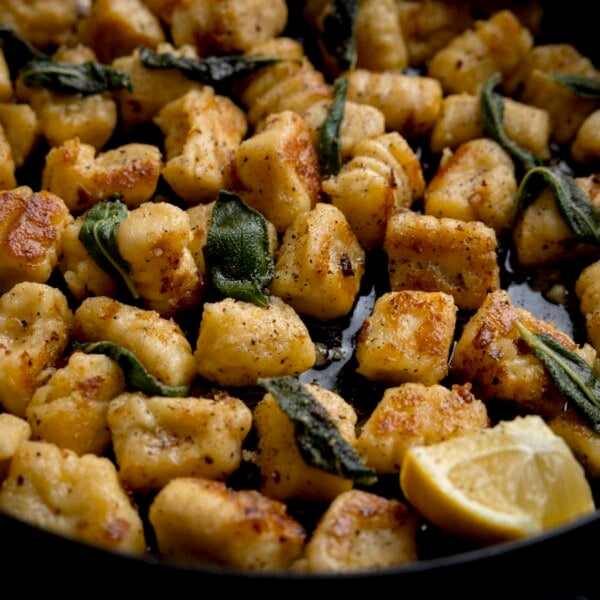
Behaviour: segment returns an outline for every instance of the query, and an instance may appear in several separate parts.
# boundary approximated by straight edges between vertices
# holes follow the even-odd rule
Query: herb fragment
[[[345,78],[337,78],[334,83],[334,99],[327,116],[319,128],[318,133],[318,152],[319,160],[324,176],[329,177],[337,175],[341,168],[342,162],[340,136],[341,127],[344,115],[346,94],[348,86],[348,80]]]
[[[25,84],[29,86],[43,87],[56,92],[67,94],[93,95],[106,91],[113,91],[125,88],[131,91],[133,86],[129,75],[114,68],[92,61],[88,61],[81,64],[74,64],[58,62],[48,59],[33,59],[22,67],[19,74]]]
[[[600,379],[582,357],[568,348],[557,339],[549,334],[531,332],[524,325],[517,321],[515,325],[523,338],[531,348],[532,352],[543,364],[556,385],[564,396],[574,402],[576,406],[588,420],[595,431],[600,432]]]
[[[578,96],[591,99],[600,99],[600,79],[581,75],[565,73],[557,71],[550,71],[545,74],[559,85],[566,88]]]
[[[44,60],[50,57],[37,49],[33,45],[10,28],[0,24],[0,42],[3,49],[3,53],[10,73],[11,79],[16,79],[21,69],[29,62],[35,59],[40,60]]]
[[[269,305],[269,298],[263,290],[271,281],[274,274],[274,263],[270,251],[267,223],[262,214],[248,205],[236,194],[221,190],[215,203],[205,245],[203,250],[208,272],[214,285],[223,295],[265,306]]]
[[[128,216],[129,212],[125,204],[118,200],[105,200],[97,204],[85,213],[83,222],[78,238],[88,253],[100,267],[110,275],[124,282],[127,288],[134,299],[138,299],[140,295],[129,273],[129,265],[122,257],[118,249],[117,234],[119,225]]]
[[[533,192],[534,187],[532,183],[534,177],[541,177],[551,189],[554,196],[557,208],[578,242],[596,245],[600,245],[600,210],[594,205],[589,197],[573,178],[557,170],[553,170],[547,167],[536,167],[527,172],[521,181],[516,196],[516,205],[522,205]]]
[[[295,378],[290,376],[268,378],[260,378],[257,383],[272,394],[279,406],[294,423],[296,442],[303,459],[310,465],[339,476],[350,478],[363,485],[373,485],[377,480],[376,472],[363,463],[353,447],[340,433],[325,407],[315,399],[308,389]]]
[[[334,63],[338,74],[355,68],[357,58],[355,36],[355,27],[359,4],[359,0],[333,0],[330,4],[329,9],[323,20],[321,42],[325,50]]]
[[[479,100],[481,124],[482,129],[485,134],[497,142],[515,159],[523,166],[525,170],[541,165],[541,161],[531,152],[522,148],[505,134],[503,123],[504,113],[504,101],[501,95],[494,91],[500,80],[500,74],[496,73],[487,79],[482,86]]]
[[[256,69],[278,62],[292,59],[268,55],[232,55],[210,56],[199,59],[187,57],[180,57],[168,52],[158,53],[147,47],[140,47],[139,52],[140,60],[145,67],[152,69],[178,69],[188,79],[209,85],[223,84],[229,82],[235,78],[252,73]]]
[[[88,354],[103,354],[109,357],[118,363],[124,374],[126,380],[130,387],[143,392],[148,395],[175,396],[186,396],[189,392],[190,386],[169,386],[164,384],[147,371],[145,367],[139,360],[134,353],[114,343],[107,341],[100,341],[96,342],[74,342],[73,346],[74,350],[79,350]]]

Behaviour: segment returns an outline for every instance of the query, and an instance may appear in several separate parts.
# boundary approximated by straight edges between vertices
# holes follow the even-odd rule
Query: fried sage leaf
[[[596,245],[600,245],[600,211],[592,202],[590,198],[575,181],[572,177],[557,170],[553,170],[547,167],[537,167],[528,171],[520,182],[516,197],[516,205],[523,206],[536,188],[534,177],[542,178],[545,183],[551,188],[558,209],[563,219],[573,233],[575,239],[579,242]]]
[[[29,62],[35,59],[40,60],[44,60],[49,59],[49,56],[40,51],[25,39],[18,34],[12,29],[0,24],[0,46],[2,47],[4,56],[10,73],[11,79],[16,79],[21,69]]]
[[[210,56],[197,59],[189,57],[180,57],[168,52],[158,53],[144,46],[139,49],[140,60],[145,67],[152,69],[177,69],[188,79],[208,85],[216,86],[229,83],[237,77],[247,75],[259,68],[278,62],[292,60],[286,57],[267,55],[232,55]]]
[[[322,30],[320,38],[323,47],[335,66],[338,74],[354,68],[356,64],[357,57],[355,35],[355,27],[359,4],[359,0],[334,0],[330,3],[328,11],[323,20]]]
[[[351,444],[342,436],[325,407],[315,399],[308,389],[295,378],[290,376],[260,378],[257,383],[272,394],[279,406],[294,423],[296,440],[301,455],[308,464],[333,474],[352,479],[362,485],[373,485],[377,480],[376,472],[364,464]]]
[[[97,342],[73,342],[73,349],[82,351],[88,354],[104,354],[117,362],[123,372],[128,385],[132,388],[143,392],[148,395],[173,396],[186,396],[189,392],[190,386],[169,386],[164,384],[149,372],[133,352],[110,341],[99,341]]]
[[[533,355],[542,362],[558,388],[566,398],[572,400],[580,411],[588,420],[595,431],[600,432],[600,379],[582,357],[568,348],[557,339],[549,334],[530,332],[521,322],[514,322],[521,335],[531,348]]]
[[[124,89],[133,90],[130,75],[111,67],[93,61],[89,61],[79,64],[64,63],[46,59],[33,59],[22,67],[19,74],[24,83],[29,86],[43,87],[52,91],[67,94],[93,95],[106,91],[113,91]]]
[[[337,78],[334,83],[334,98],[330,109],[324,121],[318,131],[318,150],[319,160],[324,177],[329,177],[337,175],[340,170],[342,163],[340,136],[341,126],[345,110],[345,102],[348,85],[348,80],[345,78]]]
[[[479,99],[481,126],[484,133],[498,143],[526,170],[541,165],[541,161],[531,152],[522,148],[505,134],[503,122],[504,114],[504,101],[501,95],[494,91],[496,87],[500,82],[500,74],[496,73],[487,79],[482,86]]]
[[[208,272],[214,285],[223,295],[265,306],[269,305],[269,296],[263,291],[270,283],[274,274],[274,263],[269,247],[270,243],[267,222],[261,213],[251,207],[237,194],[221,190],[215,203],[205,245],[203,250]]]
[[[568,89],[575,94],[583,98],[596,99],[600,99],[600,79],[576,74],[567,73],[556,71],[550,71],[545,74],[558,84]]]
[[[128,216],[129,212],[125,204],[118,199],[104,201],[97,204],[85,213],[83,222],[78,238],[88,253],[100,267],[110,275],[123,282],[134,299],[138,299],[140,295],[129,273],[129,265],[122,257],[119,251],[117,239],[117,233],[120,223]]]

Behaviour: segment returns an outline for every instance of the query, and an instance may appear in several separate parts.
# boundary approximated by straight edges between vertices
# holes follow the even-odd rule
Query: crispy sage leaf
[[[308,389],[295,378],[290,376],[260,378],[257,383],[272,394],[279,406],[294,423],[296,440],[301,455],[308,464],[333,474],[352,479],[362,485],[373,485],[377,480],[376,472],[364,464],[351,444],[342,436],[325,407],[315,399]]]
[[[117,240],[117,233],[120,223],[128,216],[129,212],[125,204],[118,200],[105,200],[97,204],[85,213],[83,222],[78,238],[88,253],[100,267],[110,275],[123,282],[134,299],[138,299],[140,295],[129,273],[129,265],[122,257],[119,251]]]
[[[96,342],[73,342],[73,349],[82,351],[88,354],[103,354],[109,357],[118,363],[124,374],[126,380],[130,387],[150,395],[173,396],[186,396],[189,392],[190,386],[169,386],[164,384],[152,375],[139,360],[134,353],[110,341],[100,341]]]
[[[600,210],[594,205],[589,197],[580,187],[572,177],[557,170],[553,170],[547,167],[537,167],[528,171],[520,182],[516,197],[517,205],[522,206],[532,194],[532,190],[537,189],[533,181],[534,177],[541,177],[551,189],[554,196],[556,205],[563,219],[573,233],[575,239],[579,242],[596,245],[600,245]]]
[[[344,115],[346,94],[348,86],[348,80],[345,78],[337,78],[334,83],[334,99],[328,114],[318,131],[318,148],[319,160],[324,177],[329,177],[337,175],[341,167],[342,163],[340,137],[341,126]]]
[[[323,47],[336,66],[338,73],[355,68],[357,56],[356,52],[355,27],[359,4],[359,0],[333,0],[329,5],[329,9],[323,20],[321,40]]]
[[[558,84],[568,89],[578,96],[591,99],[600,99],[600,79],[586,76],[555,71],[550,71],[545,74]]]
[[[257,69],[276,62],[294,60],[286,57],[267,55],[232,55],[210,56],[198,59],[187,57],[180,57],[168,52],[158,53],[144,46],[139,49],[140,60],[145,67],[152,69],[178,69],[187,78],[204,84],[211,85],[225,84],[237,77],[249,74]]]
[[[62,63],[47,59],[34,59],[22,67],[19,74],[25,84],[29,86],[43,87],[59,93],[89,95],[96,94],[106,91],[113,91],[125,88],[131,91],[132,87],[131,78],[128,74],[111,67],[92,61],[88,61],[81,64]]]
[[[481,126],[484,133],[497,142],[516,160],[527,170],[541,164],[541,161],[531,152],[522,148],[505,134],[503,123],[504,111],[504,101],[501,95],[493,91],[499,83],[501,78],[499,73],[495,73],[485,81],[481,89],[479,101],[480,109]]]
[[[542,362],[558,388],[565,397],[573,401],[577,407],[588,420],[595,431],[600,432],[600,379],[582,357],[565,346],[552,335],[540,333],[533,333],[519,322],[514,322],[521,335],[531,348],[533,354]]]
[[[16,79],[21,69],[30,61],[36,59],[40,60],[49,59],[49,56],[40,51],[25,39],[18,34],[12,29],[0,24],[0,44],[2,47],[4,56],[10,73],[11,79]]]
[[[203,251],[211,281],[223,295],[265,306],[269,305],[269,297],[264,293],[264,288],[269,285],[274,274],[274,263],[270,252],[267,222],[262,214],[245,203],[241,197],[233,193],[221,189],[215,203],[205,245]]]

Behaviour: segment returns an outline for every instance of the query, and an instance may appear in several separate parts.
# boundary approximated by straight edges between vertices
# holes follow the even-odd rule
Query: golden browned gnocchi
[[[419,561],[439,548],[426,548],[428,534],[463,548],[459,529],[428,520],[404,487],[403,469],[421,453],[493,428],[501,420],[531,414],[547,423],[591,485],[600,483],[600,420],[560,382],[533,344],[558,345],[593,382],[599,371],[600,323],[597,288],[600,229],[597,195],[599,75],[593,60],[572,46],[541,35],[546,7],[537,1],[466,2],[375,0],[348,3],[340,16],[340,2],[266,0],[4,0],[0,12],[0,512],[87,544],[189,567],[310,574],[384,570]],[[531,170],[542,176],[534,187],[523,185]],[[513,488],[514,469],[498,478]]]

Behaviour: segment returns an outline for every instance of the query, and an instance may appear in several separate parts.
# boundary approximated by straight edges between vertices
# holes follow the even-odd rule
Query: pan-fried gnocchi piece
[[[86,354],[75,350],[69,357],[66,365],[56,370],[45,384],[36,389],[26,409],[25,417],[30,426],[32,439],[42,440],[53,443],[62,448],[67,448],[81,455],[89,453],[103,455],[111,443],[111,437],[106,418],[109,402],[125,389],[125,381],[122,371],[116,362],[106,356],[98,354]]]
[[[356,144],[365,138],[371,138],[385,134],[385,118],[382,112],[376,108],[367,104],[360,104],[347,100],[344,104],[344,114],[341,122],[339,140],[340,153],[343,160],[350,159]],[[318,130],[326,118],[332,105],[333,101],[329,99],[324,99],[311,104],[301,115],[310,127],[314,145],[318,144]]]
[[[504,289],[489,294],[483,303],[466,324],[455,346],[450,367],[450,374],[455,382],[471,382],[473,393],[483,401],[498,400],[524,411],[536,413],[545,418],[553,418],[563,409],[564,396],[560,393],[540,360],[535,357],[515,326],[515,322],[520,321],[530,332],[550,334],[592,366],[596,357],[596,352],[590,344],[579,346],[552,322],[540,319],[526,309],[513,304],[509,295]]]
[[[494,140],[486,138],[475,138],[462,144],[453,152],[449,150],[445,151],[436,172],[429,181],[425,190],[423,200],[424,213],[438,217],[446,217],[469,221],[480,221],[493,229],[499,234],[506,230],[511,226],[516,214],[515,204],[517,185],[514,162],[509,154]]]
[[[142,0],[94,0],[87,14],[78,22],[77,37],[81,43],[92,48],[95,52],[100,62],[107,64],[119,56],[127,55],[140,46],[146,46],[153,48],[166,41],[166,36],[159,19],[152,13]]]
[[[204,304],[194,355],[197,371],[201,376],[218,385],[233,387],[255,385],[259,377],[296,376],[313,366],[316,359],[316,350],[306,326],[292,307],[276,296],[271,296],[268,306],[264,307],[230,298]]]
[[[365,254],[342,211],[332,204],[318,203],[313,209],[298,216],[286,230],[277,253],[274,276],[270,286],[271,293],[280,297],[300,314],[324,321],[335,319],[347,315],[351,310],[357,297],[365,270]]]
[[[481,115],[478,95],[464,93],[451,94],[444,97],[439,115],[432,129],[430,139],[430,148],[435,153],[440,153],[446,148],[454,149],[464,142],[485,136],[481,124]],[[541,160],[546,160],[550,158],[550,142],[551,130],[549,113],[544,109],[517,101],[505,96],[502,99],[504,108],[502,125],[506,136],[521,147],[530,151]]]
[[[505,91],[519,101],[545,109],[550,115],[552,140],[558,144],[566,144],[572,141],[578,129],[587,116],[600,106],[600,102],[596,99],[585,98],[577,95],[567,88],[560,85],[547,76],[547,72],[554,71],[599,79],[600,75],[588,57],[584,56],[571,44],[557,43],[559,44],[543,44],[532,47],[516,69],[503,85]]]
[[[344,163],[338,174],[322,181],[322,189],[332,203],[344,213],[363,248],[371,249],[382,245],[389,216],[401,208],[409,208],[415,200],[422,197],[425,186],[425,182],[420,162],[417,156],[403,136],[395,130],[385,134],[359,140],[354,147],[350,160]]]
[[[374,71],[403,70],[408,64],[407,51],[398,13],[398,3],[394,0],[364,0],[357,4],[356,19],[354,25],[354,35],[356,54],[356,66]],[[332,58],[330,50],[326,48],[323,38],[325,30],[325,19],[330,16],[334,3],[329,0],[307,0],[302,9],[302,17],[313,29],[317,36],[317,48],[320,54],[320,61],[325,72],[332,77],[338,75],[338,67]]]
[[[429,135],[438,117],[443,95],[440,82],[432,77],[410,75],[398,72],[377,72],[364,69],[353,69],[344,75],[348,79],[347,100],[368,104],[377,108],[384,114],[386,130],[397,131],[409,140]]]
[[[151,122],[163,106],[193,90],[201,91],[205,88],[201,83],[192,81],[177,69],[150,69],[144,66],[140,58],[140,49],[136,48],[130,55],[118,57],[112,63],[112,67],[128,75],[131,81],[132,89],[121,89],[113,94],[118,106],[119,121],[125,131],[130,131],[138,125]],[[187,45],[177,48],[166,42],[158,45],[156,49],[157,53],[168,53],[181,58],[198,59],[197,52],[192,46]]]
[[[62,235],[62,254],[57,266],[70,292],[76,300],[80,302],[88,296],[102,296],[115,297],[117,293],[117,283],[107,272],[102,269],[90,255],[79,239],[79,235],[85,216],[79,216],[66,226]]]
[[[361,428],[356,445],[357,452],[365,458],[366,464],[380,473],[399,473],[404,455],[408,448],[418,445],[427,445],[487,427],[492,423],[488,416],[486,405],[471,393],[470,384],[460,385],[452,385],[451,389],[439,384],[426,385],[415,382],[407,382],[397,386],[386,388],[380,401]]]
[[[232,169],[235,153],[247,130],[247,124],[244,112],[227,97],[216,94],[209,85],[200,90],[191,90],[181,97],[170,102],[161,109],[154,120],[165,136],[164,142],[167,162],[162,170],[162,175],[175,193],[189,205],[214,200],[219,190],[232,187]]]
[[[246,53],[250,55],[267,55],[290,59],[281,61],[265,66],[245,79],[236,86],[234,93],[240,103],[245,107],[249,127],[256,128],[270,113],[278,113],[288,110],[301,114],[315,102],[333,98],[333,88],[320,71],[316,70],[305,55],[302,45],[296,40],[286,37],[279,37],[255,46]]]
[[[81,0],[50,0],[30,2],[24,2],[20,0],[3,0],[0,4],[0,23],[14,30],[34,45],[40,48],[66,43],[71,37],[76,27],[80,14],[80,10],[83,5]]]
[[[488,293],[500,289],[500,271],[497,259],[497,237],[494,230],[480,221],[463,221],[447,217],[436,218],[430,215],[422,215],[408,210],[392,215],[388,221],[383,246],[388,258],[388,270],[391,290],[443,291],[453,296],[456,304],[460,309],[473,310],[479,307]]]
[[[2,102],[0,105],[0,122],[7,140],[11,148],[12,158],[16,169],[22,166],[31,155],[35,149],[39,140],[40,135],[37,117],[35,113],[29,104],[9,102]]]
[[[58,146],[69,139],[78,138],[82,142],[100,149],[108,142],[116,128],[118,120],[117,104],[110,95],[102,94],[81,95],[77,94],[63,94],[41,87],[29,87],[18,78],[15,84],[15,97],[20,102],[30,104],[37,117],[40,134],[46,139],[50,146]],[[52,57],[53,60],[70,64],[80,64],[90,61],[96,61],[97,57],[91,48],[81,45],[73,47],[60,47]]]
[[[234,163],[235,172],[239,183],[239,193],[248,204],[257,210],[276,227],[278,233],[284,232],[298,215],[305,213],[312,209],[320,199],[321,189],[321,177],[317,153],[313,143],[309,127],[303,117],[293,111],[287,110],[282,112],[269,115],[260,129],[240,144],[235,154]]]
[[[167,562],[188,565],[229,567],[254,571],[287,569],[301,555],[306,535],[303,526],[286,512],[286,504],[266,497],[255,490],[235,490],[228,487],[222,482],[200,478],[176,478],[159,491],[150,506],[149,519],[155,533],[160,554]]]
[[[529,267],[556,264],[572,258],[589,256],[593,258],[599,256],[598,246],[575,241],[573,232],[565,222],[557,207],[553,192],[550,187],[544,187],[540,193],[518,214],[513,230],[513,239],[515,250],[515,257],[521,267]],[[574,180],[589,197],[595,207],[600,208],[600,180],[595,174],[585,177],[576,177]]]
[[[5,57],[3,49],[0,47],[0,102],[4,103],[10,101],[13,95],[13,86],[11,76]]]
[[[4,190],[8,190],[13,188],[18,184],[15,176],[15,166],[11,146],[3,128],[0,122],[0,189]]]
[[[410,563],[418,560],[417,536],[419,528],[419,518],[405,503],[393,498],[388,498],[366,491],[356,489],[343,492],[333,500],[319,520],[306,545],[303,558],[294,564],[294,569],[307,572],[334,573],[378,569]]]
[[[49,150],[45,157],[45,162],[42,172],[42,188],[50,191],[61,197],[73,213],[82,213],[101,201],[105,200],[114,195],[119,193],[121,201],[130,208],[135,208],[151,199],[156,189],[162,166],[162,159],[160,149],[152,144],[130,143],[99,153],[93,145],[84,143],[77,138],[72,138]]]
[[[578,411],[575,407],[571,406],[550,419],[548,423],[553,432],[563,438],[585,470],[587,476],[592,479],[596,479],[600,478],[600,434],[592,428],[589,423]]]
[[[29,424],[25,419],[3,411],[0,415],[0,486],[8,472],[9,465],[12,457],[21,443],[29,439],[31,435],[31,428]]]
[[[141,518],[119,480],[116,467],[109,459],[91,454],[80,456],[74,452],[44,441],[23,441],[11,459],[8,475],[0,490],[0,510],[46,530],[98,547],[118,552],[142,555],[145,551],[144,531]]]
[[[319,502],[331,501],[341,493],[354,487],[352,480],[308,464],[301,455],[296,441],[294,424],[287,415],[279,406],[272,394],[266,393],[253,410],[253,424],[258,437],[258,446],[254,459],[261,472],[260,491],[268,497],[283,501],[297,499]],[[343,438],[353,447],[356,442],[356,431],[357,416],[353,407],[335,392],[316,384],[303,384],[316,400],[324,407]]]
[[[575,282],[575,292],[579,302],[580,311],[584,318],[587,337],[588,342],[600,353],[600,260],[595,260],[584,268],[580,273]]]
[[[0,293],[6,292],[15,284],[22,281],[46,282],[57,264],[62,251],[62,235],[65,228],[72,222],[73,218],[63,200],[54,194],[44,190],[35,193],[28,185],[0,192],[0,246],[2,250],[2,259],[0,263]]]
[[[0,362],[0,405],[8,412],[20,417],[24,416],[27,405],[36,389],[46,382],[70,340],[73,322],[73,314],[69,308],[67,299],[61,291],[44,283],[23,282],[17,284],[0,297],[0,350],[2,358]]]
[[[223,481],[240,466],[242,458],[242,444],[252,425],[252,413],[242,400],[223,393],[214,398],[178,397],[147,397],[140,393],[123,393],[112,400],[108,406],[107,421],[110,431],[120,478],[128,489],[147,492],[159,489],[176,477],[194,476]]]
[[[401,71],[408,65],[408,55],[398,13],[398,3],[394,0],[363,0],[359,5],[355,23],[356,67],[374,71],[396,70]]]
[[[440,82],[445,94],[464,92],[477,94],[482,84],[495,73],[506,76],[512,73],[526,57],[534,42],[532,33],[519,20],[511,10],[500,10],[488,18],[475,21],[472,27],[457,35],[445,46],[436,52],[427,64],[427,74]]]
[[[585,118],[578,129],[570,147],[570,154],[572,159],[581,165],[587,166],[594,162],[597,163],[600,159],[600,107]]]
[[[224,54],[248,51],[256,45],[267,41],[280,35],[287,24],[288,12],[287,3],[283,0],[220,0],[216,2],[207,2],[203,0],[186,0],[175,5],[171,13],[170,32],[176,46],[190,44],[197,48],[199,55]]]
[[[99,296],[84,299],[74,312],[73,337],[80,342],[109,341],[132,352],[150,373],[165,385],[176,387],[190,384],[196,373],[195,363],[191,346],[177,323],[171,319],[161,317],[156,311],[138,308],[107,297]]]
[[[396,1],[398,9],[399,20],[407,51],[409,65],[415,67],[421,67],[434,56],[436,52],[444,47],[456,36],[461,33],[472,24],[468,3],[458,3],[433,0],[425,2],[410,0]]]
[[[431,385],[442,380],[447,375],[449,358],[457,317],[457,308],[451,295],[444,292],[409,290],[388,292],[378,297],[370,315],[365,318],[359,331],[355,352],[357,363],[357,372],[370,380],[395,385],[410,381]]]
[[[189,247],[193,236],[188,215],[185,210],[167,202],[147,202],[130,212],[119,225],[116,238],[119,252],[128,265],[131,277],[147,308],[154,310],[164,317],[171,317],[179,312],[197,306],[203,290],[203,280],[198,272],[194,257]]]

